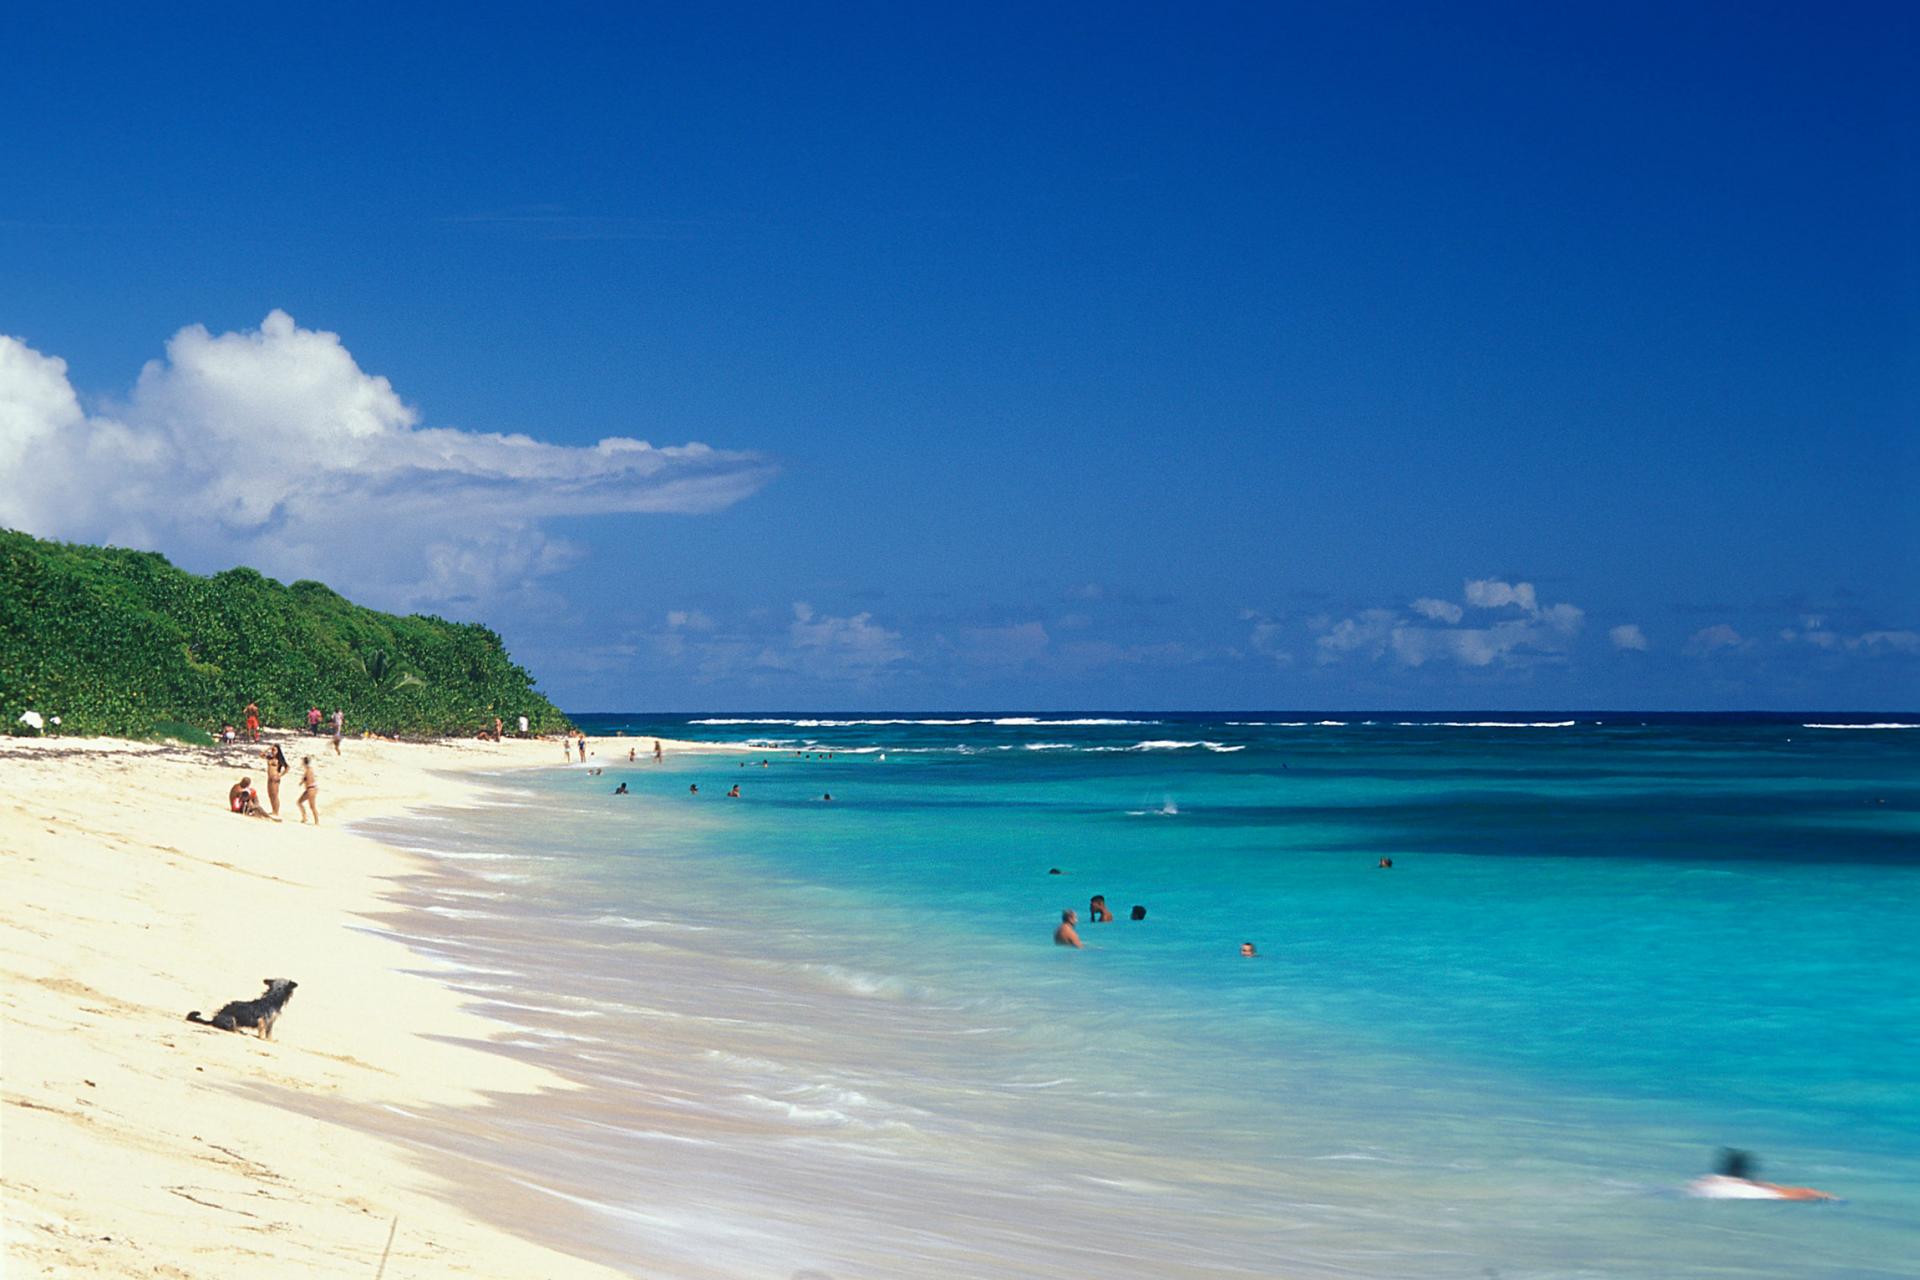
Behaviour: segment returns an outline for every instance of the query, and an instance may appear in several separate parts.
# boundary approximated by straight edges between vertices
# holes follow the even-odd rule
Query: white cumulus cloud
[[[1746,641],[1735,628],[1728,624],[1722,623],[1703,628],[1695,632],[1684,645],[1684,652],[1693,655],[1705,655],[1745,647]]]
[[[1462,606],[1453,602],[1428,597],[1414,600],[1410,606],[1413,611],[1431,620],[1452,624],[1458,624],[1464,618],[1464,610]]]
[[[1317,660],[1324,665],[1353,657],[1375,660],[1390,657],[1401,666],[1418,668],[1432,662],[1449,662],[1468,667],[1515,665],[1561,660],[1584,624],[1584,611],[1567,602],[1541,606],[1533,584],[1484,579],[1466,581],[1463,591],[1464,604],[1431,597],[1416,598],[1405,613],[1378,607],[1338,621],[1327,618],[1315,620]],[[1467,606],[1484,610],[1517,609],[1520,613],[1501,616],[1483,626],[1461,626],[1467,615]]]
[[[1638,624],[1622,624],[1609,629],[1609,638],[1616,649],[1634,651],[1646,651],[1650,644]]]
[[[395,607],[453,607],[520,589],[569,562],[575,550],[546,532],[542,522],[559,516],[717,510],[748,496],[770,479],[771,466],[758,456],[690,444],[660,447],[618,435],[587,446],[555,445],[532,437],[427,426],[385,378],[362,371],[337,334],[304,328],[277,309],[256,330],[215,335],[197,324],[180,330],[167,344],[164,358],[147,362],[125,399],[88,412],[67,377],[66,364],[12,337],[0,336],[0,521],[38,535],[158,549],[199,568],[244,563],[283,579],[315,577],[374,603]]]

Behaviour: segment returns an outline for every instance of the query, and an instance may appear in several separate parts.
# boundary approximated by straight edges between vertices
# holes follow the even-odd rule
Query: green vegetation
[[[402,617],[355,606],[319,582],[302,581],[286,586],[244,567],[202,578],[179,569],[157,554],[50,542],[0,529],[0,732],[22,732],[18,718],[24,709],[62,717],[62,734],[177,738],[243,721],[243,707],[254,701],[268,727],[304,728],[308,707],[345,710],[349,731],[469,735],[500,716],[511,729],[523,713],[536,733],[568,727],[566,716],[534,690],[531,675],[511,660],[497,635],[483,626],[418,615]]]

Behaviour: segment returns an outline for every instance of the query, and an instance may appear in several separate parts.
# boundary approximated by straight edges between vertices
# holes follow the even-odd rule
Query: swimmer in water
[[[726,795],[729,798],[740,798],[740,790],[738,784],[734,784]]]
[[[613,794],[618,795],[625,795],[629,794],[628,784],[622,781],[618,786]]]
[[[697,794],[699,789],[697,783],[695,784],[691,784],[689,790],[691,794]]]
[[[1812,1188],[1784,1186],[1760,1181],[1753,1177],[1758,1165],[1749,1152],[1723,1148],[1714,1173],[1694,1180],[1687,1185],[1687,1194],[1701,1198],[1754,1199],[1806,1201],[1837,1199],[1833,1194]]]
[[[1392,869],[1394,864],[1390,857],[1382,857],[1377,864],[1379,869]]]
[[[1062,911],[1061,922],[1054,932],[1053,939],[1057,945],[1072,947],[1078,949],[1084,949],[1084,945],[1077,931],[1077,913],[1070,908]]]
[[[1254,958],[1258,955],[1254,943],[1248,941],[1242,943],[1240,947],[1240,956],[1248,958]]]
[[[1146,917],[1146,908],[1142,905],[1136,904],[1131,908],[1130,919],[1133,921],[1143,921]]]
[[[1089,910],[1089,922],[1098,923],[1112,922],[1113,917],[1107,906],[1104,895],[1095,895],[1090,899]]]

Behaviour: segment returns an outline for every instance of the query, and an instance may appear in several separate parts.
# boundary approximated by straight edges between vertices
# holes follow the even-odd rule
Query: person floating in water
[[[1078,949],[1085,949],[1077,930],[1077,913],[1071,909],[1062,910],[1061,921],[1054,933],[1053,940],[1058,945],[1072,947]]]
[[[1394,864],[1391,857],[1382,857],[1377,864],[1379,869],[1392,869]]]
[[[1107,906],[1104,895],[1095,895],[1090,899],[1089,910],[1089,920],[1093,923],[1100,923],[1111,922],[1113,918]]]
[[[1718,1160],[1715,1173],[1693,1180],[1687,1187],[1688,1194],[1704,1198],[1790,1200],[1800,1201],[1835,1200],[1834,1194],[1812,1188],[1785,1186],[1760,1181],[1754,1177],[1759,1167],[1749,1152],[1732,1149],[1723,1149]]]

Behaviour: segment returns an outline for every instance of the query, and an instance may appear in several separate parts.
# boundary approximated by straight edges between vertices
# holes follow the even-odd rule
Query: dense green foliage
[[[27,709],[62,717],[62,733],[154,737],[168,721],[210,729],[242,724],[245,705],[258,703],[265,726],[304,728],[307,708],[344,709],[350,734],[365,729],[413,734],[471,734],[500,716],[511,729],[523,713],[535,731],[556,731],[570,722],[534,688],[530,674],[511,660],[497,635],[484,627],[417,615],[402,617],[355,606],[319,582],[301,581],[286,587],[245,567],[202,578],[179,569],[157,554],[55,543],[0,529],[0,732],[22,732],[18,717]]]

